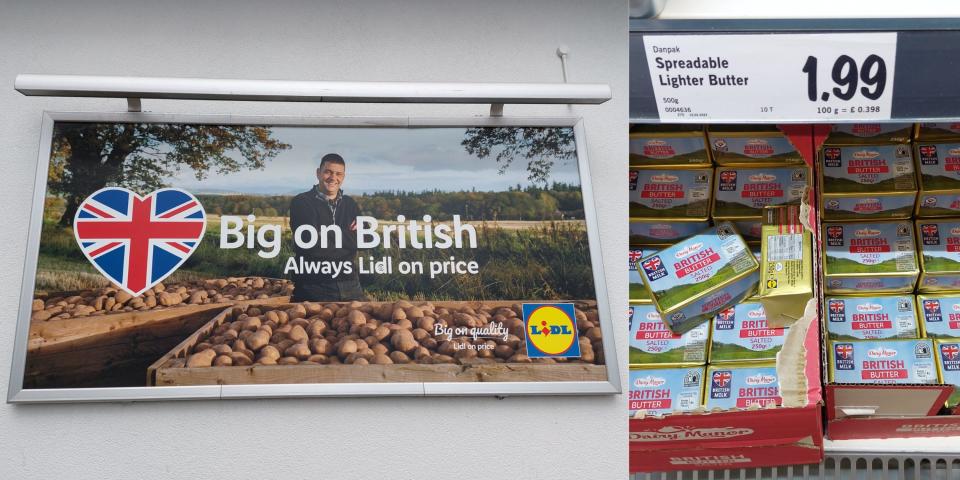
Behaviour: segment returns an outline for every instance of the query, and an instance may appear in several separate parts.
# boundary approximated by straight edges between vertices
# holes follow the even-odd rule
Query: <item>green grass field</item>
[[[633,201],[630,201],[630,217],[674,218],[699,217],[707,217],[709,214],[709,201],[701,201],[691,202],[687,204],[679,205],[664,209],[654,209]]]
[[[824,174],[824,184],[829,186],[829,193],[848,193],[877,192],[887,192],[908,190],[915,189],[915,185],[910,188],[898,189],[894,187],[901,182],[904,177],[909,177],[909,175],[905,175],[887,179],[877,183],[867,185],[845,178],[830,177]]]
[[[714,342],[711,347],[710,358],[710,362],[727,361],[762,360],[775,358],[776,352],[780,349],[775,349],[764,351],[755,351],[736,344],[730,344],[718,342]]]
[[[630,167],[649,166],[676,165],[693,165],[702,164],[706,166],[710,166],[710,159],[705,149],[704,150],[680,154],[667,159],[650,158],[636,153],[630,153]]]
[[[834,210],[828,209],[824,209],[824,220],[855,220],[877,218],[881,218],[885,219],[894,216],[909,218],[913,211],[913,205],[895,209],[884,210],[872,213],[855,213],[847,210],[839,209]]]
[[[782,163],[785,165],[803,165],[804,161],[798,152],[785,152],[761,158],[756,158],[734,152],[718,152],[714,151],[714,156],[718,164],[722,165],[735,162],[749,164],[776,163]]]
[[[733,260],[715,272],[715,274],[704,282],[689,284],[675,286],[665,291],[657,292],[658,304],[667,310],[680,303],[690,298],[692,298],[716,286],[728,281],[736,275],[732,265]]]
[[[960,189],[960,178],[943,176],[941,175],[932,175],[922,174],[921,178],[924,191],[942,190],[953,191]]]
[[[655,353],[645,352],[634,347],[630,347],[629,354],[629,364],[652,364],[705,362],[706,358],[706,353],[704,348],[699,358],[684,358],[685,348],[681,347],[661,353]]]
[[[631,301],[642,300],[650,300],[651,298],[649,292],[643,284],[633,283],[629,283],[629,298]]]
[[[960,262],[945,257],[924,255],[923,257],[924,263],[924,272],[960,272]]]
[[[826,266],[825,270],[830,274],[844,274],[867,273],[898,273],[897,264],[896,259],[889,259],[873,265],[865,265],[849,259],[834,257],[826,255]]]
[[[944,208],[936,207],[921,207],[919,211],[919,217],[937,217],[956,216],[960,216],[960,210],[956,210]]]

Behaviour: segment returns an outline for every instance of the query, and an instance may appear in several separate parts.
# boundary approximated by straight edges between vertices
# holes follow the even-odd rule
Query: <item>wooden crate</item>
[[[269,384],[437,382],[536,382],[559,381],[607,381],[607,374],[605,365],[577,363],[535,364],[531,363],[461,364],[319,365],[308,364],[290,365],[260,365],[192,368],[170,366],[175,360],[187,358],[195,345],[228,319],[232,308],[227,308],[147,368],[147,384],[153,386]],[[460,307],[467,305],[475,308],[482,304],[493,307],[510,306],[519,302],[511,301],[462,302],[432,302],[436,307]],[[278,305],[264,305],[279,308],[286,308],[294,304]],[[376,307],[386,302],[368,302]],[[245,307],[260,305],[252,303]]]
[[[212,316],[228,307],[255,302],[264,305],[289,303],[290,296],[228,303],[172,306],[164,309],[114,313],[103,315],[31,322],[25,368],[24,388],[60,388],[144,386],[143,369],[210,320]]]

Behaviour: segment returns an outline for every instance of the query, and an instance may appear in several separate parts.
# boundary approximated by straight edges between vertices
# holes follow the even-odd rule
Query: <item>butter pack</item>
[[[709,331],[709,324],[702,324],[681,335],[670,330],[662,320],[659,313],[652,304],[633,304],[629,306],[630,316],[629,361],[631,365],[674,365],[681,366],[706,364],[707,359],[707,346]]]
[[[641,260],[639,270],[657,308],[661,315],[673,331],[683,333],[708,320],[719,312],[756,292],[756,276],[759,266],[753,254],[730,222],[721,222],[716,225],[694,236],[677,243]]]
[[[918,308],[921,313],[921,325],[923,332],[923,336],[931,338],[960,338],[960,294],[938,294],[934,295],[917,295]]]
[[[932,340],[926,339],[903,339],[899,340],[877,340],[831,341],[829,348],[830,360],[829,380],[836,383],[901,384],[938,384],[938,378]]]
[[[917,290],[921,293],[929,293],[960,290],[960,219],[938,219],[916,220],[916,227],[919,237],[919,253],[921,273]]]
[[[908,221],[884,221],[886,222],[823,223],[822,228],[825,238],[823,270],[826,294],[906,293],[913,291],[919,272],[914,235],[913,224]]]
[[[711,166],[711,160],[704,130],[702,126],[695,126],[673,125],[667,126],[656,124],[637,124],[631,126],[629,136],[630,166],[667,166],[684,165]]]
[[[708,129],[708,136],[713,157],[717,164],[723,166],[738,165],[745,166],[763,164],[804,165],[804,161],[799,152],[786,135],[774,125],[710,125]]]
[[[812,235],[800,222],[800,205],[769,207],[764,210],[761,246],[761,275],[757,297],[763,304],[772,325],[783,326],[791,324],[803,316],[807,302],[813,297]]]
[[[629,375],[628,409],[632,415],[642,412],[647,415],[659,416],[672,413],[689,411],[699,409],[702,402],[702,394],[704,367],[670,368],[653,368],[631,369]]]
[[[709,217],[712,191],[712,168],[688,169],[658,169],[630,169],[629,189],[630,217],[634,220],[648,220],[661,221],[671,219],[680,219],[706,221]]]
[[[743,302],[719,313],[712,321],[709,360],[711,364],[728,362],[775,361],[777,352],[782,348],[787,329],[774,327],[768,324],[763,304],[756,302]]]
[[[936,140],[943,140],[960,139],[960,122],[940,122],[938,123],[920,123],[917,128],[917,141]]]
[[[821,212],[823,220],[854,220],[908,218],[912,215],[918,189],[910,145],[904,144],[887,144],[883,145],[834,146],[821,148],[822,167],[821,171]]]
[[[911,141],[913,130],[913,123],[854,123],[850,124],[835,124],[831,126],[831,130],[824,144],[831,145],[881,144],[886,143],[907,143]]]
[[[799,204],[808,185],[809,169],[805,166],[771,167],[717,167],[714,194],[713,217],[719,219],[755,219],[760,217],[764,207],[779,205]]]
[[[946,402],[946,407],[951,408],[960,404],[960,340],[936,340],[935,345],[937,353],[937,360],[942,384],[954,385],[955,389]]]
[[[774,363],[767,362],[747,365],[712,365],[707,368],[705,384],[704,403],[706,409],[732,409],[763,408],[776,406],[782,403],[780,392],[779,381]]]
[[[832,340],[856,340],[867,339],[880,340],[902,338],[920,338],[919,320],[916,311],[915,299],[913,295],[892,295],[890,296],[827,296],[824,300],[825,312],[828,320],[826,323],[828,338]]]
[[[919,194],[916,207],[916,216],[925,218],[929,217],[960,216],[960,137],[952,142],[929,143],[923,142],[914,145],[915,151],[916,164],[919,180]]]

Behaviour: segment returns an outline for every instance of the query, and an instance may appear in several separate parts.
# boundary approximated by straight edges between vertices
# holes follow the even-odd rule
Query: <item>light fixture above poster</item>
[[[24,95],[33,96],[127,98],[130,111],[140,111],[140,100],[144,98],[161,99],[297,102],[382,103],[412,103],[491,104],[492,116],[502,112],[502,104],[601,104],[612,98],[611,87],[605,84],[543,83],[480,83],[304,81],[150,77],[21,74],[15,79],[15,89]]]

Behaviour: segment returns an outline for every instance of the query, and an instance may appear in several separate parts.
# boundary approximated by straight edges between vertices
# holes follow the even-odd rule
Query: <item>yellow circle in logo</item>
[[[576,331],[573,320],[568,314],[559,308],[547,305],[539,307],[529,314],[527,321],[527,335],[533,345],[542,352],[549,355],[558,355],[564,353],[572,346],[576,336]]]

